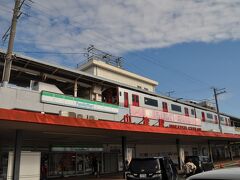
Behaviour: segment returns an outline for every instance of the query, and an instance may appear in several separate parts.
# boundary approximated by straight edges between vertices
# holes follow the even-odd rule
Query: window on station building
[[[207,113],[207,118],[209,119],[213,119],[213,115],[209,113]]]
[[[135,94],[133,94],[132,97],[132,105],[135,106],[139,106],[139,96]]]
[[[163,113],[164,112],[168,112],[168,107],[167,102],[162,102]]]
[[[178,112],[182,112],[181,106],[173,104],[171,104],[171,109],[174,111]]]
[[[153,107],[158,107],[158,101],[157,100],[145,97],[144,98],[144,102],[146,105],[155,106]]]
[[[193,109],[191,109],[191,115],[195,116],[195,110]]]
[[[189,109],[186,107],[184,108],[185,116],[189,116]]]

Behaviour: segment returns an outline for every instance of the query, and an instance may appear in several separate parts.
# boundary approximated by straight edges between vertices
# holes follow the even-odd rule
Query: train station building
[[[118,59],[113,59],[105,54],[88,56],[87,60],[73,69],[45,62],[21,55],[15,54],[12,64],[10,83],[2,83],[0,87],[0,180],[4,180],[9,178],[38,180],[45,175],[49,178],[87,175],[93,173],[93,160],[97,161],[97,168],[100,173],[117,173],[125,170],[126,164],[133,157],[144,157],[169,156],[174,162],[181,169],[185,156],[192,155],[208,156],[213,161],[238,158],[240,154],[240,119],[225,113],[220,113],[220,120],[216,111],[213,107],[209,107],[194,103],[163,96],[154,92],[158,83],[157,81],[126,71]],[[0,77],[2,77],[5,53],[0,51]]]

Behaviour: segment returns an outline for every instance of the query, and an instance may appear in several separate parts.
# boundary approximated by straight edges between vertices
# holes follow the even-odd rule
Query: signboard
[[[201,126],[201,121],[200,119],[186,116],[172,113],[165,112],[151,109],[144,108],[140,107],[132,106],[130,108],[130,112],[131,116],[138,117],[147,117],[151,119],[163,119],[164,121],[178,123],[184,124],[197,126]]]
[[[41,96],[41,102],[52,104],[59,105],[76,108],[85,109],[91,110],[105,112],[118,114],[119,106],[114,105],[100,102],[88,100],[86,99],[78,98],[61,94],[59,94],[51,92],[46,91],[42,91]]]

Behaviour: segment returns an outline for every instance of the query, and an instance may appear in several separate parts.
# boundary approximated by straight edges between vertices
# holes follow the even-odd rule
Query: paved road
[[[100,177],[92,176],[94,175],[86,176],[72,177],[58,178],[54,180],[90,180],[88,179],[105,180],[107,179],[112,180],[125,180],[122,178],[122,174],[120,173],[116,174],[109,174],[101,175]],[[224,167],[224,168],[239,167],[239,164],[233,163],[234,164],[229,164],[229,165]],[[183,175],[180,175],[179,178],[179,180],[184,180],[187,179],[183,177]]]

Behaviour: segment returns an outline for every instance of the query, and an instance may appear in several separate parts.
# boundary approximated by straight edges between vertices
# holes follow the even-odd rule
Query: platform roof
[[[179,129],[159,127],[154,127],[145,125],[129,124],[118,122],[98,120],[91,120],[58,116],[56,115],[50,115],[32,112],[14,110],[0,109],[0,140],[6,143],[14,141],[14,136],[13,134],[16,129],[21,129],[25,134],[25,141],[30,144],[43,145],[66,145],[93,144],[97,145],[106,144],[120,144],[122,135],[126,137],[129,144],[174,144],[178,138],[183,144],[201,143],[205,143],[209,140],[213,141],[238,142],[240,141],[240,135],[228,134],[224,134],[215,132],[199,131]]]

